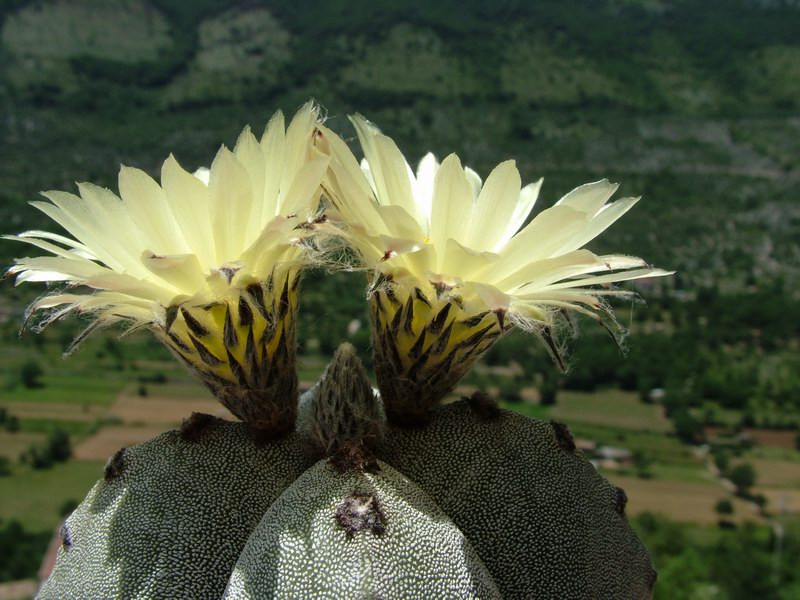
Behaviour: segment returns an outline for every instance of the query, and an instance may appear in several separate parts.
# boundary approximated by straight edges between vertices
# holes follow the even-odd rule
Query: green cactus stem
[[[118,452],[108,463],[104,477],[66,523],[56,568],[40,592],[41,599],[126,598],[221,598],[257,600],[264,598],[411,598],[602,599],[643,600],[651,597],[656,575],[647,552],[626,521],[624,492],[604,479],[577,449],[567,427],[502,410],[484,393],[436,409],[427,424],[413,428],[384,424],[379,396],[375,395],[351,346],[339,349],[319,384],[300,399],[298,431],[280,439],[262,439],[252,427],[203,415],[192,416],[180,431],[166,433],[145,444]]]
[[[66,522],[62,531],[69,544],[62,544],[54,571],[39,592],[38,599],[79,600],[107,598],[192,599],[218,599],[222,595],[232,570],[250,534],[275,499],[314,462],[307,441],[296,434],[264,444],[257,443],[250,428],[242,423],[231,423],[206,415],[193,415],[180,431],[171,431],[141,445],[120,450],[108,462],[104,476]]]
[[[648,553],[627,522],[624,512],[624,493],[602,477],[576,447],[565,425],[535,420],[495,407],[485,395],[479,395],[439,408],[426,426],[412,429],[390,425],[380,446],[374,450],[377,457],[404,473],[428,494],[469,539],[505,598],[650,599],[656,576]]]

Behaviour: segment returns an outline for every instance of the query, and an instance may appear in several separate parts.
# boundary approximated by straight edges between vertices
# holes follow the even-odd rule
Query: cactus
[[[492,598],[500,597],[491,577],[465,536],[430,498],[407,478],[386,464],[377,460],[372,473],[358,470],[340,473],[324,459],[303,474],[269,509],[251,536],[232,574],[224,599],[281,598]]]
[[[376,454],[412,479],[442,508],[473,544],[492,575],[504,598],[648,598],[656,576],[647,552],[625,520],[625,492],[606,481],[577,449],[565,424],[535,420],[498,408],[485,394],[478,392],[473,397],[439,408],[425,428],[390,427]]]
[[[80,195],[47,191],[48,202],[33,203],[74,237],[37,230],[10,236],[54,255],[20,259],[9,270],[18,280],[64,284],[33,302],[26,316],[43,315],[39,328],[75,311],[95,319],[75,345],[94,330],[119,323],[151,331],[242,422],[235,424],[196,414],[179,430],[112,456],[103,478],[65,524],[58,562],[39,598],[203,598],[322,597],[648,598],[656,578],[648,555],[624,519],[625,493],[606,482],[576,450],[565,425],[533,421],[500,409],[483,393],[443,407],[444,398],[485,351],[515,327],[539,336],[561,368],[564,364],[558,326],[576,312],[617,330],[607,298],[632,296],[607,284],[670,274],[629,255],[596,255],[582,247],[636,204],[636,197],[607,203],[617,187],[606,180],[580,186],[527,222],[542,181],[523,186],[514,161],[500,163],[484,182],[453,153],[441,162],[427,154],[415,175],[394,142],[361,116],[352,117],[366,158],[360,166],[344,141],[324,126],[320,108],[308,102],[285,129],[282,114],[274,115],[260,141],[246,127],[232,152],[223,147],[209,169],[186,173],[172,156],[164,163],[160,185],[141,170],[122,168],[119,195],[90,184],[79,184]],[[367,271],[377,393],[351,346],[340,347],[317,386],[297,399],[296,319],[302,270],[319,263]]]
[[[275,499],[315,461],[308,445],[297,433],[267,443],[259,439],[258,432],[241,423],[232,423],[207,415],[194,414],[179,431],[167,432],[139,446],[120,449],[106,464],[104,476],[62,526],[62,544],[54,570],[37,597],[42,599],[159,598],[219,598],[224,590],[233,567],[250,534]]]
[[[382,410],[351,347],[341,347],[319,384],[301,398],[299,431],[281,439],[259,439],[259,430],[197,414],[181,428],[137,447],[119,451],[108,463],[104,477],[64,525],[64,542],[54,571],[38,598],[334,598],[649,598],[656,578],[648,554],[624,519],[625,494],[601,477],[575,447],[566,426],[534,420],[500,409],[482,393],[438,409],[425,426],[409,429],[375,422]],[[347,424],[337,430],[320,426],[332,423]],[[316,432],[325,431],[323,444]]]

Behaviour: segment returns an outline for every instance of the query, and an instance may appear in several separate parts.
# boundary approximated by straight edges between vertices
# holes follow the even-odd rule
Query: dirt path
[[[660,513],[678,522],[688,522],[712,525],[718,523],[719,517],[715,510],[716,503],[723,498],[730,498],[724,487],[712,483],[708,484],[665,480],[645,480],[633,477],[616,476],[609,473],[608,478],[616,485],[624,489],[629,499],[627,510],[632,516],[647,511]],[[733,520],[738,522],[746,520],[764,521],[753,505],[738,498],[732,498],[735,509]]]
[[[39,584],[34,580],[23,580],[0,584],[0,600],[25,600],[33,597],[36,593]]]
[[[74,455],[76,459],[90,461],[105,461],[120,448],[142,443],[170,429],[178,427],[182,421],[194,412],[208,413],[222,418],[233,419],[234,417],[218,402],[207,397],[159,395],[157,391],[152,395],[143,397],[128,391],[122,391],[108,410],[107,416],[117,420],[115,424],[105,426],[75,446]]]

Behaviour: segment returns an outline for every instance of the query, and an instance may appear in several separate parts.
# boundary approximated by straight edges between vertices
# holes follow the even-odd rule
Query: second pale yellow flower
[[[343,236],[357,252],[362,266],[374,273],[369,290],[376,374],[388,415],[395,420],[425,421],[432,407],[448,393],[484,351],[513,326],[538,334],[559,363],[562,351],[555,330],[556,320],[568,310],[600,320],[611,312],[603,297],[624,296],[632,292],[596,287],[622,281],[670,274],[653,268],[640,258],[621,255],[598,255],[582,248],[637,203],[634,197],[607,203],[618,186],[605,180],[578,187],[525,225],[537,198],[542,180],[523,186],[514,161],[501,162],[484,181],[452,153],[440,164],[431,153],[425,156],[414,173],[393,141],[360,115],[352,118],[365,156],[360,165],[343,141],[324,127],[318,146],[333,158],[323,184],[332,206],[329,215]]]

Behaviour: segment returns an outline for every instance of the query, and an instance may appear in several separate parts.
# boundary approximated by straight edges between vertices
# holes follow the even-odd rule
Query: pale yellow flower
[[[323,184],[332,207],[328,216],[342,228],[341,233],[358,253],[362,264],[376,274],[369,292],[373,325],[373,342],[378,382],[388,413],[396,418],[421,419],[455,384],[482,353],[513,325],[540,335],[559,362],[562,356],[553,329],[557,317],[570,310],[598,320],[611,312],[603,297],[624,296],[632,292],[598,287],[617,282],[670,274],[653,268],[640,258],[621,255],[599,255],[582,248],[637,203],[636,197],[608,203],[617,186],[604,180],[578,187],[525,225],[539,193],[541,180],[523,187],[514,161],[502,162],[484,181],[452,153],[440,164],[431,153],[423,157],[415,174],[393,141],[360,115],[352,119],[366,158],[359,164],[343,141],[323,127],[318,146],[333,158]]]
[[[79,185],[80,196],[58,191],[43,193],[49,201],[31,203],[67,230],[72,237],[34,230],[11,237],[45,250],[54,256],[18,259],[9,272],[17,275],[17,282],[64,283],[67,289],[44,296],[29,307],[31,312],[46,311],[44,325],[71,312],[88,313],[94,318],[92,328],[123,322],[135,327],[148,327],[209,386],[230,410],[256,427],[272,431],[293,427],[297,381],[294,365],[295,317],[299,272],[309,261],[305,238],[318,207],[321,179],[330,160],[312,147],[318,123],[318,109],[310,103],[301,109],[286,129],[281,112],[272,117],[260,142],[246,127],[232,151],[222,146],[210,168],[190,174],[171,155],[162,166],[160,185],[141,170],[123,167],[119,175],[119,197],[109,190],[88,183]]]

